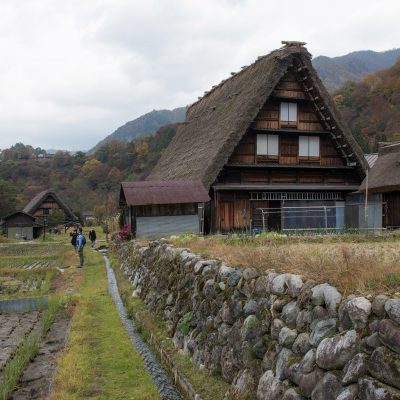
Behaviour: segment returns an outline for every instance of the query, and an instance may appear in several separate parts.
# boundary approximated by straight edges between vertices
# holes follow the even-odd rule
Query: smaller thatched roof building
[[[382,143],[378,153],[378,158],[361,185],[359,191],[363,193],[368,192],[368,194],[380,197],[383,207],[382,212],[383,216],[382,221],[382,227],[389,229],[396,229],[400,228],[400,142],[394,143]]]
[[[35,217],[39,218],[44,216],[48,213],[45,211],[55,208],[56,206],[64,212],[66,222],[77,221],[78,219],[76,215],[72,211],[68,205],[53,191],[49,190],[46,190],[39,193],[26,205],[22,211]]]
[[[372,168],[370,170],[368,176],[368,193],[383,193],[387,192],[400,191],[400,142],[395,143],[391,143],[381,146],[378,153],[378,157]],[[360,192],[365,192],[367,184],[367,178],[365,178],[360,187]]]

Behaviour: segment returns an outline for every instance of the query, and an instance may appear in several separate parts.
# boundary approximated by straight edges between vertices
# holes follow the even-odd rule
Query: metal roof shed
[[[121,184],[120,197],[120,206],[123,211],[125,223],[131,226],[131,230],[134,236],[140,238],[154,238],[189,232],[204,234],[204,204],[209,202],[210,198],[201,181],[140,181],[138,182],[124,182]]]

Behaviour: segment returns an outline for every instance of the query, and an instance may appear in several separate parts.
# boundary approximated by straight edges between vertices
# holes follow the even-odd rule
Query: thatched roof
[[[350,152],[361,174],[366,169],[367,164],[359,147],[348,129],[341,120],[338,111],[311,64],[311,56],[301,43],[290,43],[284,47],[258,59],[254,63],[220,83],[199,100],[188,108],[185,122],[181,125],[172,141],[147,179],[152,180],[201,180],[207,189],[214,182],[242,137],[246,132],[277,84],[287,71],[289,66],[296,60],[305,66],[311,80],[310,84],[318,94],[328,109],[337,133],[342,134],[347,142]]]
[[[72,211],[60,197],[54,192],[50,190],[46,190],[39,193],[26,205],[22,211],[28,214],[34,214],[37,209],[40,208],[41,204],[45,201],[48,196],[52,196],[59,206],[61,208],[62,208],[67,217],[67,219],[73,221],[77,221],[77,217],[73,213]]]
[[[379,193],[395,191],[400,191],[400,142],[392,144],[384,145],[379,149],[377,160],[369,172],[368,177],[368,193]],[[364,192],[366,189],[366,177],[358,190]]]

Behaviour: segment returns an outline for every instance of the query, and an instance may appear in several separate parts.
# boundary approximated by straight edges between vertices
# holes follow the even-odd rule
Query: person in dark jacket
[[[70,233],[71,239],[70,244],[71,242],[71,244],[74,248],[76,251],[76,241],[78,233],[76,229],[74,231]]]
[[[78,267],[83,267],[84,263],[84,252],[83,254],[84,246],[86,241],[83,234],[82,229],[83,228],[79,228],[79,231],[76,240],[76,249],[77,247],[80,263]]]
[[[89,240],[90,240],[92,244],[92,249],[95,245],[96,241],[96,233],[94,229],[92,229],[91,231],[90,229],[89,236]]]

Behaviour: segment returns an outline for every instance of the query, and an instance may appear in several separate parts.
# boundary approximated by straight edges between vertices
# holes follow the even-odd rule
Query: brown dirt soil
[[[34,329],[40,320],[41,313],[37,311],[22,313],[0,313],[0,378],[1,376],[1,371],[9,359],[13,354],[20,341]]]
[[[38,353],[34,359],[27,367],[19,383],[19,388],[13,394],[11,398],[14,400],[43,399],[48,398],[51,391],[52,382],[55,375],[58,354],[63,350],[66,344],[68,336],[71,316],[68,312],[62,310],[57,316],[46,337],[40,346]]]

